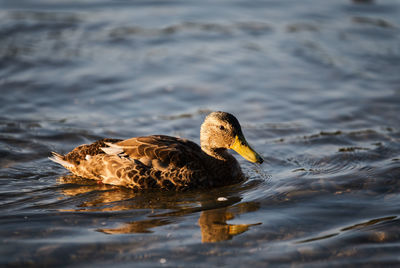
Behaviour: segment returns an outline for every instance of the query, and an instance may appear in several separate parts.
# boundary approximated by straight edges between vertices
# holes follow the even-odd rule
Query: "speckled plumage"
[[[237,160],[225,150],[234,143],[235,136],[243,136],[237,119],[232,115],[222,112],[214,112],[207,117],[201,128],[201,147],[195,143],[185,139],[161,135],[131,138],[126,140],[108,139],[99,140],[89,145],[82,145],[77,147],[72,151],[64,156],[56,153],[49,159],[62,165],[76,175],[90,179],[94,179],[106,184],[118,185],[138,190],[143,189],[157,188],[171,190],[179,190],[191,188],[208,188],[226,185],[241,181],[244,177]],[[261,156],[257,161],[262,162]]]

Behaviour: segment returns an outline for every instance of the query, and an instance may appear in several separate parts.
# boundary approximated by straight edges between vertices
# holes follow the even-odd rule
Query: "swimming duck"
[[[171,190],[181,190],[191,188],[209,188],[227,185],[239,182],[245,178],[235,157],[230,154],[226,149],[233,149],[248,161],[261,164],[263,160],[261,156],[250,147],[243,134],[239,122],[232,114],[218,111],[210,113],[205,119],[200,130],[200,146],[193,142],[186,139],[162,135],[156,135],[130,138],[126,140],[110,139],[102,139],[88,145],[80,145],[64,156],[54,152],[49,159],[63,166],[77,176],[96,180],[100,183],[123,186],[137,190],[155,188]]]

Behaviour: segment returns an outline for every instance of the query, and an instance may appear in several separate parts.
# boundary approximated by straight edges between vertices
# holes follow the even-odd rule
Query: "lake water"
[[[400,264],[400,3],[396,0],[356,1],[285,0],[229,1],[116,1],[94,0],[74,1],[26,0],[22,1],[0,0],[0,266],[17,266],[176,267],[262,267],[270,265],[309,267],[386,266]],[[127,189],[97,184],[88,180],[71,177],[67,171],[47,159],[51,151],[66,153],[78,145],[106,137],[125,138],[142,135],[163,134],[184,137],[199,142],[199,127],[207,113],[214,110],[228,111],[236,115],[249,142],[267,160],[261,166],[248,163],[235,153],[248,178],[244,183],[209,191],[134,193]]]

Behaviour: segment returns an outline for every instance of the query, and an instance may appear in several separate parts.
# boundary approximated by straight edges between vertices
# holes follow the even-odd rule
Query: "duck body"
[[[97,180],[102,183],[122,186],[137,190],[148,189],[182,190],[196,188],[209,188],[227,185],[239,182],[245,178],[235,157],[228,153],[226,149],[234,149],[253,162],[262,162],[262,158],[247,144],[242,133],[237,119],[232,115],[222,112],[214,112],[207,117],[201,128],[201,147],[195,143],[186,139],[162,135],[156,135],[141,137],[137,137],[125,140],[111,139],[102,139],[88,145],[80,145],[64,156],[54,152],[50,160],[62,165],[75,175],[86,178]],[[245,148],[242,152],[235,147]]]

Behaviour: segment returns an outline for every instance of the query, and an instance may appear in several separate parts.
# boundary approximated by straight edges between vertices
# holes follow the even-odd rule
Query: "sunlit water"
[[[383,266],[400,264],[400,11],[400,3],[395,0],[377,0],[367,4],[349,0],[223,1],[28,1],[0,0],[0,235],[0,264],[12,266],[68,266],[203,267],[217,266],[242,267],[264,267],[269,264],[309,266]],[[249,179],[244,183],[210,191],[132,193],[128,190],[68,176],[68,172],[47,159],[51,151],[66,153],[76,146],[104,137],[127,138],[140,135],[163,134],[185,137],[198,142],[200,125],[206,114],[213,110],[229,111],[237,116],[248,140],[267,161],[261,166],[250,164],[237,156]]]

